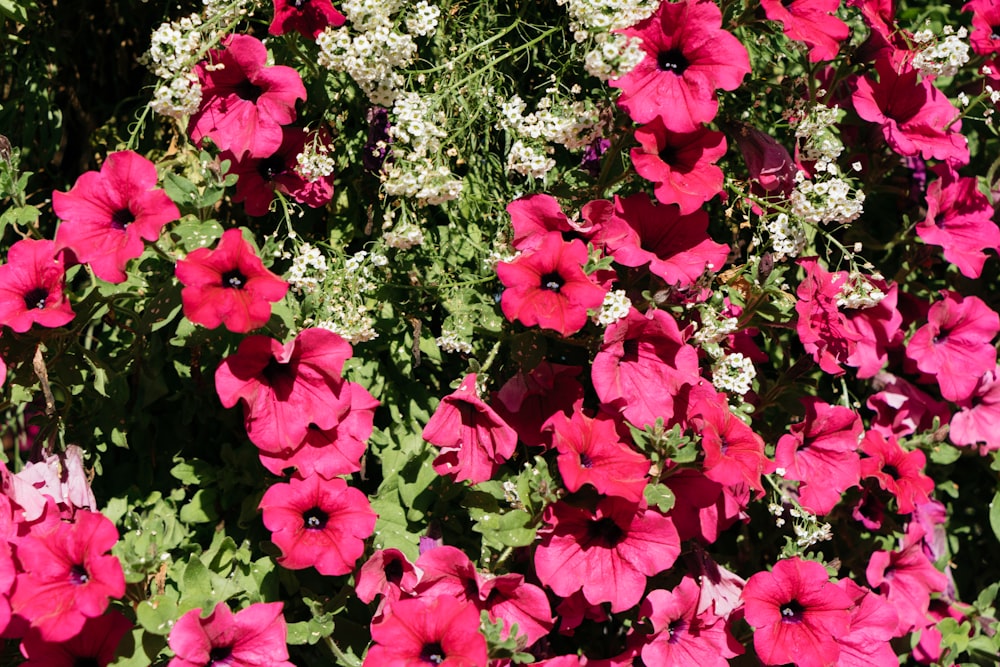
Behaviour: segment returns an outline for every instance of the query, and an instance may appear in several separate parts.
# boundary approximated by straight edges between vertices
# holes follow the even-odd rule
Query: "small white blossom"
[[[741,395],[747,393],[752,387],[753,380],[756,376],[756,370],[751,359],[740,353],[733,353],[724,356],[714,369],[712,381],[714,387],[721,391],[730,391]]]
[[[614,290],[606,293],[601,307],[595,319],[597,323],[603,326],[608,326],[626,317],[630,311],[632,305],[630,300],[624,290]]]

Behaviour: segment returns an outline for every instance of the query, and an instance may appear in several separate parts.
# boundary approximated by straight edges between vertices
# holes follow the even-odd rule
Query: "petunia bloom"
[[[782,23],[785,35],[790,39],[805,43],[809,48],[809,60],[813,63],[830,60],[836,57],[840,44],[848,38],[850,31],[847,25],[835,16],[841,0],[761,0],[761,5],[768,19]]]
[[[634,132],[640,146],[632,149],[630,154],[636,173],[655,184],[654,193],[658,201],[664,204],[677,204],[682,215],[688,215],[701,208],[703,204],[722,191],[723,172],[715,163],[726,153],[727,143],[724,134],[700,127],[689,133],[678,133],[667,130],[659,116]]]
[[[830,583],[826,568],[820,563],[796,557],[778,561],[771,572],[759,572],[750,577],[743,591],[746,621],[755,628],[753,640],[757,655],[765,665],[778,665],[793,662],[799,667],[825,667],[836,663],[841,650],[837,640],[848,633],[850,625],[850,609],[853,605],[851,598],[834,584]]]
[[[951,442],[956,445],[965,446],[977,445],[981,454],[993,451],[1000,450],[1000,365],[983,375],[970,398],[960,403],[960,411],[952,416],[948,434]]]
[[[169,636],[169,645],[176,655],[170,662],[168,667],[205,667],[209,665],[224,665],[228,667],[295,667],[288,659],[286,623],[282,614],[282,603],[255,603],[233,614],[225,602],[216,605],[212,612],[206,617],[201,616],[202,609],[194,609],[186,613],[174,624]]]
[[[199,143],[206,137],[211,139],[220,150],[227,150],[240,157],[247,153],[254,157],[267,157],[274,153],[282,143],[282,126],[292,123],[296,117],[295,102],[306,98],[306,90],[296,69],[285,66],[266,66],[267,50],[262,42],[250,35],[230,35],[223,40],[222,48],[209,51],[207,60],[196,65],[195,71],[202,89],[202,99],[200,109],[191,116],[188,129],[192,141]]]
[[[274,0],[274,16],[267,32],[272,35],[280,35],[295,31],[299,33],[305,38],[313,40],[328,27],[339,27],[345,23],[346,17],[333,7],[331,0]]]
[[[31,628],[24,637],[20,646],[22,654],[26,659],[22,667],[106,667],[114,660],[118,645],[124,636],[134,625],[120,612],[112,610],[100,616],[86,619],[81,631],[75,636],[64,642],[46,642],[37,630]]]
[[[81,175],[69,192],[53,192],[53,210],[63,222],[55,232],[56,249],[71,249],[78,261],[89,265],[97,277],[112,283],[120,283],[126,280],[125,268],[129,260],[142,256],[145,241],[157,241],[165,224],[180,218],[179,210],[162,189],[155,189],[158,180],[156,168],[152,162],[132,151],[120,151],[107,156],[99,172],[89,171]]]
[[[178,280],[185,286],[181,293],[185,316],[193,322],[213,329],[224,323],[229,332],[244,333],[262,326],[271,318],[271,302],[281,301],[288,289],[288,284],[265,268],[261,260],[244,237],[239,228],[225,231],[216,249],[199,248],[177,262],[176,273]]]
[[[715,3],[684,0],[680,2],[662,2],[654,14],[636,25],[621,32],[629,37],[639,37],[645,58],[627,74],[611,81],[610,85],[623,91],[617,103],[638,123],[647,123],[659,116],[667,129],[676,132],[693,132],[700,123],[712,121],[718,109],[715,89],[734,90],[750,70],[749,56],[745,47],[730,33],[722,29],[722,12]]]
[[[444,596],[399,600],[389,605],[390,611],[381,622],[372,624],[371,633],[374,643],[367,655],[362,667],[382,667],[386,665],[413,665],[432,664],[444,667],[480,667],[488,664],[486,639],[479,631],[480,614],[475,605]]]
[[[45,519],[31,527],[30,532],[17,543],[17,557],[22,569],[18,575],[11,601],[13,611],[27,620],[45,641],[56,642],[66,641],[79,633],[88,619],[102,615],[111,599],[123,597],[125,590],[124,574],[118,558],[107,553],[118,540],[118,532],[110,520],[98,513],[86,510],[76,511],[74,523],[63,523],[55,514],[54,501],[49,501]]]
[[[948,577],[935,567],[924,552],[921,541],[925,534],[925,530],[914,521],[909,526],[898,551],[876,551],[871,555],[866,571],[867,582],[873,587],[878,587],[878,591],[896,610],[899,616],[898,634],[903,634],[924,625],[929,608],[932,593],[944,591],[948,584]]]
[[[893,435],[887,440],[879,432],[869,431],[862,441],[860,450],[868,456],[861,461],[861,476],[875,478],[881,488],[891,494],[897,501],[899,513],[911,514],[917,504],[928,502],[928,495],[934,490],[934,480],[922,473],[927,460],[921,450],[905,451]]]
[[[374,529],[376,517],[366,496],[360,491],[347,485],[341,477],[328,480],[316,473],[303,479],[292,479],[287,483],[275,483],[265,493],[260,503],[264,524],[272,533],[272,541],[283,551],[277,562],[288,569],[301,569],[313,567],[321,574],[332,576],[347,574],[353,570],[357,560],[364,552],[366,540]]]
[[[56,252],[54,243],[49,240],[24,239],[13,244],[8,252],[7,264],[0,266],[0,323],[19,333],[27,332],[34,323],[47,327],[56,327],[64,325],[71,321],[75,315],[64,293],[65,271],[62,254]]]

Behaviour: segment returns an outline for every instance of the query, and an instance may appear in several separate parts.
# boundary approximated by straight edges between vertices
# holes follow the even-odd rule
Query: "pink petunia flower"
[[[294,31],[306,38],[313,40],[328,27],[339,27],[345,23],[346,17],[333,6],[331,0],[274,0],[274,15],[268,30],[269,34],[277,36]]]
[[[486,640],[479,631],[480,614],[475,605],[445,596],[397,600],[389,606],[390,611],[381,622],[371,624],[371,634],[374,642],[365,659],[362,667],[383,667],[389,665],[413,665],[432,664],[444,667],[485,667],[488,662]]]
[[[795,163],[787,149],[766,133],[750,126],[742,125],[736,131],[736,142],[746,164],[750,177],[767,193],[780,193],[788,196],[794,187],[794,177],[797,170]]]
[[[826,568],[820,563],[795,557],[778,561],[771,572],[758,572],[750,577],[743,591],[746,621],[755,628],[753,640],[758,657],[766,665],[778,665],[793,662],[799,667],[825,667],[836,663],[841,651],[838,639],[846,635],[850,626],[850,609],[853,605],[851,598],[829,580]]]
[[[790,432],[779,439],[775,453],[775,465],[785,470],[784,478],[801,481],[799,488],[800,504],[814,514],[827,514],[838,503],[844,491],[858,484],[860,477],[860,458],[857,452],[863,429],[859,416],[849,408],[831,405],[812,397],[803,399],[806,411],[803,421],[790,427]]]
[[[252,216],[262,216],[268,213],[276,191],[289,196],[296,201],[312,208],[322,207],[332,199],[334,178],[332,174],[308,180],[299,173],[297,157],[302,154],[308,141],[318,141],[325,145],[328,140],[328,132],[320,132],[318,138],[309,139],[305,131],[296,127],[283,127],[281,144],[272,153],[263,155],[245,155],[241,157],[228,150],[220,153],[220,159],[232,161],[229,172],[238,176],[233,202],[243,202],[246,213]]]
[[[853,602],[850,612],[850,628],[848,633],[839,638],[841,650],[838,667],[898,667],[899,660],[888,641],[897,635],[898,616],[894,609],[884,598],[846,578],[837,582],[837,586],[847,594]]]
[[[918,71],[905,64],[896,65],[887,57],[880,57],[876,63],[878,83],[866,76],[858,79],[852,98],[853,104],[859,116],[865,120],[881,125],[885,140],[894,151],[903,156],[921,155],[925,159],[947,160],[955,165],[968,164],[969,151],[965,137],[960,132],[962,123],[957,119],[959,112],[943,94],[927,79],[918,81]]]
[[[236,353],[225,358],[216,370],[216,390],[223,405],[228,408],[242,402],[244,410],[244,422],[249,439],[262,450],[274,455],[290,454],[302,444],[313,424],[320,429],[330,429],[337,425],[350,410],[352,390],[340,376],[344,361],[352,355],[351,346],[337,334],[322,328],[312,328],[300,332],[293,341],[283,345],[278,341],[264,336],[249,336],[241,342]]]
[[[935,376],[943,398],[953,401],[964,401],[972,395],[981,377],[996,366],[997,353],[992,341],[1000,330],[1000,316],[976,296],[964,297],[956,292],[942,291],[943,299],[933,304],[928,311],[927,322],[914,333],[906,349],[906,356],[915,362],[918,370]]]
[[[326,479],[316,473],[303,479],[292,478],[288,483],[273,484],[265,493],[259,506],[263,513],[263,523],[272,533],[272,541],[283,551],[277,562],[288,569],[301,569],[313,567],[321,574],[335,576],[350,573],[365,549],[365,541],[374,531],[376,517],[366,496],[360,491],[347,485],[342,478]]]
[[[296,119],[295,101],[306,99],[306,91],[297,70],[286,66],[266,66],[267,50],[262,42],[250,35],[228,35],[222,42],[222,48],[209,51],[207,59],[195,66],[195,71],[202,89],[201,107],[191,117],[188,128],[192,141],[199,143],[206,137],[211,139],[220,150],[227,150],[239,158],[248,153],[253,157],[268,157],[282,145],[282,126],[292,123]]]
[[[12,611],[27,620],[46,642],[63,642],[79,634],[88,618],[102,616],[110,599],[123,597],[125,590],[124,574],[118,558],[107,553],[118,540],[118,533],[113,523],[99,513],[86,510],[77,510],[73,523],[65,523],[58,518],[53,500],[49,502],[44,520],[31,526],[28,534],[18,540],[16,556],[21,567],[11,599]]]
[[[873,388],[878,391],[867,399],[867,407],[877,413],[871,421],[871,429],[881,433],[887,437],[891,435],[903,437],[932,428],[934,418],[937,417],[940,425],[947,425],[951,412],[945,403],[935,400],[911,383],[886,372],[879,372],[872,380]]]
[[[942,246],[945,259],[956,265],[964,276],[971,278],[979,278],[987,256],[985,250],[1000,251],[1000,229],[993,220],[994,210],[986,196],[979,191],[977,177],[959,177],[952,169],[942,169],[940,178],[931,183],[927,190],[927,212],[925,218],[914,227],[917,234],[925,243]]]
[[[953,444],[961,446],[978,446],[980,454],[984,455],[992,451],[1000,450],[1000,365],[983,374],[972,395],[968,399],[960,403],[960,410],[952,416],[949,431],[949,439]]]
[[[675,132],[693,132],[700,123],[712,121],[718,109],[715,89],[735,90],[750,71],[749,56],[744,46],[730,33],[722,29],[722,12],[715,3],[684,0],[676,3],[663,2],[653,15],[633,27],[620,31],[626,36],[639,38],[646,57],[627,74],[611,81],[610,85],[623,91],[617,103],[638,123],[647,123],[660,116],[666,128]]]
[[[569,415],[582,404],[584,389],[578,378],[582,369],[578,366],[570,366],[552,363],[544,360],[528,373],[522,371],[509,379],[493,396],[492,405],[498,415],[516,431],[520,440],[529,446],[550,446],[552,431],[543,431],[542,426],[550,418],[557,414]]]
[[[724,485],[710,479],[701,472],[690,468],[678,468],[664,482],[675,495],[675,503],[669,514],[682,541],[698,540],[706,544],[714,543],[721,534],[741,518],[746,518],[745,510],[750,500],[750,488],[748,484]]]
[[[268,603],[255,603],[233,614],[226,603],[219,603],[206,618],[201,616],[202,609],[194,609],[181,616],[174,625],[169,636],[169,645],[176,655],[170,662],[168,667],[205,667],[209,665],[224,665],[228,667],[295,667],[288,659],[286,623],[282,614],[282,602]]]
[[[155,189],[158,179],[155,164],[133,151],[120,151],[107,156],[99,172],[90,171],[82,174],[69,192],[53,192],[53,208],[58,217],[64,221],[55,232],[56,249],[71,249],[80,263],[89,264],[97,277],[112,283],[120,283],[126,279],[125,268],[129,260],[142,256],[145,241],[157,241],[165,224],[180,218],[179,210],[162,189]]]
[[[75,316],[70,304],[64,293],[65,281],[65,271],[62,253],[58,253],[54,243],[49,240],[24,239],[13,244],[8,252],[7,264],[0,266],[0,323],[19,333],[27,332],[35,322],[44,327],[58,327],[69,323]]]
[[[809,48],[809,61],[815,63],[830,60],[836,57],[840,44],[848,38],[850,31],[847,25],[835,16],[841,0],[761,0],[761,5],[768,19],[782,23],[785,34],[789,39],[805,43]]]
[[[641,501],[647,483],[646,475],[650,467],[649,459],[623,442],[615,421],[603,413],[592,418],[580,412],[574,412],[571,418],[559,413],[548,421],[546,427],[553,430],[553,443],[558,451],[557,464],[564,484],[569,492],[575,492],[585,484],[590,484],[601,494],[620,497],[635,502]]]
[[[37,630],[31,628],[24,637],[20,646],[21,653],[26,659],[22,667],[106,667],[114,660],[117,648],[123,637],[133,627],[133,623],[118,611],[112,610],[100,616],[87,618],[80,632],[75,636],[63,642],[46,642]]]
[[[579,331],[587,322],[588,310],[600,308],[607,290],[594,283],[582,269],[588,258],[587,247],[579,240],[565,242],[559,233],[551,232],[545,235],[535,250],[525,252],[511,262],[499,262],[496,268],[498,276],[505,288],[501,297],[501,309],[509,321],[519,321],[526,326],[537,326],[557,332],[562,336],[569,336]]]
[[[998,26],[1000,26],[1000,5],[994,0],[971,0],[962,7],[963,12],[973,12],[972,21],[972,30],[969,40],[974,52],[980,55],[989,56],[995,54],[1000,54],[1000,36],[998,36]]]
[[[216,328],[223,324],[233,333],[245,333],[262,326],[271,318],[271,302],[281,301],[288,289],[288,284],[267,269],[238,228],[225,231],[216,249],[198,248],[176,263],[177,279],[185,286],[181,292],[185,316],[191,321],[209,328]]]
[[[707,390],[692,392],[695,397],[688,408],[691,413],[690,424],[701,437],[701,446],[705,454],[703,463],[705,477],[724,485],[747,484],[753,489],[762,494],[761,476],[766,466],[767,460],[764,454],[764,441],[752,428],[732,413],[725,394]]]
[[[423,439],[442,449],[434,461],[434,468],[440,474],[449,475],[457,481],[483,482],[491,478],[499,466],[513,454],[517,441],[516,432],[491,408],[477,396],[475,373],[466,376],[456,391],[443,398],[422,432]]]
[[[934,567],[923,551],[921,541],[925,532],[916,522],[910,524],[899,550],[889,552],[877,551],[871,555],[866,571],[866,577],[870,586],[877,587],[879,592],[895,609],[899,616],[898,634],[903,634],[924,625],[932,593],[944,591],[948,584],[947,576]]]
[[[592,604],[610,602],[612,611],[617,613],[635,606],[640,600],[645,589],[647,577],[655,575],[672,566],[680,551],[680,541],[671,519],[652,509],[615,497],[602,497],[594,509],[579,507],[560,501],[546,508],[545,526],[539,531],[541,539],[534,556],[535,571],[540,581],[558,595],[565,596],[581,589],[586,600]]]
[[[700,127],[689,133],[677,133],[667,129],[658,115],[652,122],[637,129],[634,134],[640,146],[632,149],[630,154],[636,173],[655,184],[654,193],[658,201],[664,204],[677,204],[682,215],[688,215],[701,208],[703,204],[722,191],[723,171],[715,164],[727,151],[726,135]]]
[[[887,440],[877,431],[868,431],[862,441],[860,450],[868,457],[861,460],[861,477],[874,477],[881,488],[889,493],[896,499],[899,512],[905,514],[913,513],[915,505],[929,501],[928,495],[934,490],[934,480],[922,473],[927,459],[921,450],[905,451],[893,435]]]
[[[89,482],[83,458],[83,451],[78,445],[69,445],[61,452],[45,455],[41,461],[29,461],[14,477],[22,483],[17,486],[24,489],[23,484],[29,485],[34,491],[53,500],[63,519],[72,519],[78,509],[97,510],[97,502]],[[18,501],[19,493],[14,493],[13,498]]]
[[[369,603],[380,595],[392,603],[404,596],[413,594],[421,572],[414,567],[403,553],[397,549],[379,549],[361,567],[356,578],[355,593],[362,602]]]

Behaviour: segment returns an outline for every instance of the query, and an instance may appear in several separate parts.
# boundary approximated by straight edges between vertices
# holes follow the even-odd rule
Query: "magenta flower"
[[[857,452],[863,429],[859,416],[849,408],[827,404],[815,398],[807,398],[802,400],[807,410],[803,421],[790,427],[790,432],[779,439],[775,453],[775,465],[785,469],[784,478],[801,481],[799,488],[800,504],[814,514],[827,514],[838,503],[844,491],[858,484],[860,477],[860,458]]]
[[[879,432],[886,436],[892,435],[903,437],[932,428],[934,418],[938,417],[940,425],[947,425],[951,415],[950,410],[945,403],[933,399],[926,393],[907,381],[885,372],[879,372],[873,379],[873,385],[877,392],[868,398],[867,407],[877,413],[871,422],[871,429]]]
[[[480,614],[475,605],[444,596],[404,599],[391,603],[389,612],[382,621],[371,626],[371,635],[374,642],[367,655],[362,667],[382,667],[390,665],[417,665],[431,664],[446,667],[484,667],[488,662],[486,639],[479,631]]]
[[[895,636],[898,623],[897,613],[885,599],[849,579],[845,578],[837,582],[837,586],[847,594],[853,602],[850,612],[850,627],[849,632],[839,638],[841,652],[838,667],[898,667],[899,661],[889,642]]]
[[[248,153],[253,157],[268,157],[282,145],[282,126],[292,123],[296,116],[295,103],[306,98],[306,91],[297,70],[286,66],[266,66],[267,52],[262,42],[249,35],[230,35],[223,40],[222,48],[209,51],[207,60],[196,65],[195,70],[202,88],[201,108],[191,117],[188,128],[192,141],[199,143],[206,137],[211,139],[220,150],[229,150],[238,158]]]
[[[813,63],[830,60],[836,57],[840,44],[848,38],[850,31],[847,25],[835,16],[841,0],[761,0],[761,5],[768,19],[782,23],[785,35],[790,39],[805,43],[809,48],[809,60]]]
[[[580,589],[590,604],[610,602],[612,611],[617,613],[637,605],[645,590],[647,578],[665,570],[673,564],[680,552],[680,540],[671,519],[652,509],[615,497],[602,497],[594,509],[579,507],[560,501],[546,508],[545,526],[538,532],[542,539],[535,552],[534,563],[539,580],[558,595],[565,597]]]
[[[746,622],[755,627],[754,646],[758,656],[765,665],[779,665],[792,662],[799,667],[825,667],[836,663],[840,653],[839,638],[847,634],[850,626],[849,610],[853,605],[851,598],[830,581],[826,569],[821,563],[794,558],[778,561],[771,572],[759,572],[750,577],[743,591]]]
[[[627,36],[641,38],[646,57],[626,75],[611,81],[609,85],[622,90],[618,102],[637,123],[647,123],[660,116],[666,128],[675,132],[693,132],[701,122],[710,122],[717,113],[718,104],[714,90],[734,90],[750,70],[749,56],[745,48],[732,34],[722,29],[722,13],[714,3],[685,0],[677,3],[662,2],[656,13],[633,27],[622,31]]]
[[[499,465],[508,459],[514,452],[517,441],[516,432],[499,417],[496,412],[479,398],[476,388],[476,374],[472,373],[466,376],[456,391],[443,398],[422,432],[423,439],[440,448],[442,452],[434,459],[434,467],[438,474],[449,475],[457,481],[483,482],[491,478]]]
[[[899,513],[908,514],[913,512],[916,505],[927,502],[930,494],[934,489],[934,480],[922,473],[927,460],[921,450],[905,451],[893,435],[887,440],[879,432],[869,431],[862,440],[861,450],[868,457],[861,460],[861,477],[874,477],[881,488],[891,494],[897,501]]]
[[[1000,40],[997,36],[1000,23],[1000,5],[994,0],[971,0],[962,7],[963,11],[972,12],[972,30],[969,41],[975,53],[987,56],[1000,53]]]
[[[501,298],[501,308],[509,321],[519,321],[526,326],[537,326],[557,332],[562,336],[569,336],[579,331],[587,322],[587,310],[601,307],[606,290],[594,283],[582,269],[588,258],[587,247],[579,240],[564,242],[560,233],[548,232],[535,250],[525,252],[511,262],[499,262],[496,268],[498,276],[505,288]]]
[[[165,224],[181,218],[177,207],[162,190],[155,189],[158,180],[155,164],[131,151],[120,151],[107,156],[99,172],[90,171],[82,174],[69,192],[53,192],[53,208],[58,217],[64,221],[57,229],[55,239],[57,249],[70,248],[81,263],[88,263],[97,277],[112,283],[119,283],[127,279],[124,270],[129,260],[142,256],[145,241],[157,241]]]
[[[274,0],[274,16],[267,32],[272,35],[280,35],[295,31],[299,33],[305,38],[313,40],[328,27],[339,27],[345,23],[346,17],[333,7],[331,0]]]
[[[288,284],[265,268],[257,254],[244,237],[239,228],[225,231],[216,249],[198,248],[176,264],[177,279],[185,286],[181,293],[185,316],[191,321],[215,329],[224,323],[228,330],[237,333],[245,333],[262,326],[271,318],[271,302],[281,301],[288,289]]]
[[[737,131],[736,142],[746,164],[750,178],[757,182],[768,193],[776,192],[789,195],[794,186],[794,178],[797,168],[788,150],[768,134],[750,126],[740,126]]]
[[[731,412],[725,394],[708,390],[697,392],[692,391],[693,398],[689,406],[691,426],[701,435],[701,446],[705,454],[703,464],[705,477],[724,485],[746,484],[762,494],[761,476],[768,462],[764,454],[764,441],[752,428]]]
[[[956,165],[968,164],[969,150],[964,136],[960,133],[961,123],[957,118],[959,113],[947,98],[926,79],[918,81],[918,72],[907,65],[896,66],[888,57],[880,57],[876,63],[878,83],[867,77],[858,78],[852,100],[858,115],[865,120],[881,125],[885,140],[893,150],[902,156],[922,155],[924,159],[946,160]]]
[[[962,446],[978,445],[980,453],[984,455],[989,452],[1000,450],[1000,366],[983,374],[971,397],[960,404],[961,410],[952,416],[949,431],[949,439],[954,444]]]
[[[8,252],[7,263],[0,267],[0,323],[19,333],[27,332],[35,322],[44,327],[57,327],[69,323],[75,316],[70,304],[64,293],[65,271],[62,253],[57,253],[53,241],[25,239],[12,244]]]
[[[895,609],[899,616],[898,635],[924,626],[929,608],[931,594],[944,591],[948,584],[948,578],[944,573],[935,568],[925,553],[921,543],[926,531],[915,522],[909,525],[899,551],[877,551],[871,555],[865,575],[870,586],[877,587],[879,592]]]
[[[226,603],[219,603],[207,617],[201,617],[202,609],[194,609],[184,614],[174,625],[169,636],[169,645],[176,655],[169,663],[169,667],[205,667],[212,665],[231,667],[294,667],[289,658],[286,642],[287,632],[285,621],[282,615],[282,602],[252,604],[233,615]]]
[[[917,224],[915,230],[918,236],[926,243],[941,246],[945,259],[956,265],[964,276],[971,278],[979,278],[987,256],[985,250],[1000,251],[1000,229],[993,220],[994,210],[986,196],[979,191],[977,177],[959,177],[952,169],[945,169],[940,177],[927,188],[927,209],[926,218]]]
[[[664,204],[677,204],[682,215],[688,215],[701,208],[703,204],[722,191],[723,177],[722,170],[714,164],[726,153],[727,145],[724,134],[700,127],[689,133],[676,133],[667,129],[658,115],[653,121],[634,132],[640,147],[631,149],[631,158],[636,171],[639,175],[655,184],[654,193],[658,201]]]
[[[369,603],[379,596],[383,596],[393,603],[405,594],[409,595],[414,592],[418,579],[418,572],[403,553],[397,549],[382,549],[376,551],[361,567],[356,578],[355,593],[362,602]]]
[[[928,322],[914,333],[905,351],[908,358],[914,361],[920,371],[935,376],[943,398],[953,401],[963,401],[971,396],[984,373],[995,368],[998,353],[991,342],[1000,330],[1000,316],[975,295],[966,297],[954,292],[942,292],[943,300],[932,305],[927,313]]]
[[[344,361],[352,355],[351,346],[338,335],[323,328],[304,329],[291,343],[283,345],[278,341],[264,336],[249,336],[241,342],[236,353],[224,359],[217,369],[215,378],[217,392],[223,405],[228,408],[242,402],[244,410],[244,421],[248,437],[262,450],[274,455],[289,454],[300,446],[309,433],[311,423],[320,429],[330,429],[339,423],[351,408],[351,391],[344,390],[347,385],[340,375]]]
[[[121,565],[116,557],[107,553],[119,539],[115,525],[101,514],[87,510],[76,511],[74,523],[63,523],[54,513],[54,503],[50,501],[45,520],[30,527],[30,532],[17,542],[17,559],[21,566],[11,600],[12,611],[27,620],[46,642],[63,642],[79,634],[88,618],[102,616],[110,599],[123,597],[125,590],[125,581]]]
[[[321,574],[333,576],[346,574],[352,571],[357,560],[364,552],[366,540],[374,529],[376,517],[366,496],[340,478],[328,480],[315,474],[302,479],[292,478],[289,483],[278,483],[271,486],[264,495],[259,506],[263,513],[263,523],[272,533],[272,541],[283,551],[277,562],[288,569],[301,569],[313,567]]]
[[[125,634],[131,630],[134,624],[119,612],[112,610],[100,616],[87,618],[80,632],[75,636],[63,642],[46,642],[37,630],[31,628],[22,640],[20,649],[27,662],[22,663],[22,667],[106,667],[114,660],[118,646]]]
[[[528,446],[548,446],[551,442],[551,432],[543,431],[543,423],[556,414],[569,414],[582,404],[584,389],[578,378],[582,369],[578,366],[555,364],[544,360],[528,373],[522,371],[509,379],[493,396],[492,405],[500,417],[515,429],[521,441]]]

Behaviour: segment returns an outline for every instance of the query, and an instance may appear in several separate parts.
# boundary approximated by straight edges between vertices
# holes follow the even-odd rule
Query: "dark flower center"
[[[625,340],[623,343],[623,352],[621,360],[623,362],[628,362],[633,363],[638,360],[639,342],[637,338]]]
[[[393,583],[398,585],[401,581],[403,574],[403,567],[401,561],[397,560],[393,560],[385,566],[384,571],[387,582]]]
[[[293,377],[294,374],[290,363],[285,363],[279,362],[276,358],[272,356],[262,371],[262,374],[269,384],[274,385],[281,379],[286,378]]]
[[[301,8],[303,5],[308,4],[309,0],[290,0],[289,4],[293,7],[297,9]]]
[[[617,545],[624,536],[624,532],[618,524],[610,517],[605,517],[590,523],[588,530],[590,537],[595,540],[603,541],[606,546],[612,547]]]
[[[795,1],[796,0],[781,0],[781,5],[786,9],[790,7]]]
[[[542,289],[548,290],[559,294],[561,288],[565,283],[565,281],[561,275],[556,272],[551,272],[541,276],[540,283]]]
[[[82,656],[80,657],[76,657],[73,663],[73,667],[100,667],[100,663],[98,661],[96,657],[90,657]]]
[[[424,644],[420,654],[420,660],[429,664],[439,665],[445,661],[446,657],[440,642],[432,642]]]
[[[76,585],[83,585],[88,583],[89,579],[89,575],[86,570],[82,565],[79,564],[71,566],[70,570],[70,582]]]
[[[667,145],[661,150],[658,155],[663,162],[668,165],[674,165],[678,159],[676,147]]]
[[[258,172],[265,181],[271,181],[276,177],[286,172],[287,168],[284,159],[279,155],[275,154],[261,161],[258,166]]]
[[[135,217],[128,208],[123,208],[114,212],[111,217],[111,227],[120,231],[125,229],[127,225],[135,221]]]
[[[941,329],[932,339],[932,343],[937,344],[944,342],[947,338],[950,332],[949,330],[945,329]]]
[[[802,621],[802,617],[805,609],[801,603],[794,599],[780,607],[783,622],[793,622],[797,623]]]
[[[304,527],[308,530],[322,530],[326,525],[329,519],[329,515],[318,507],[314,507],[303,513],[303,519]]]
[[[671,622],[667,628],[668,635],[669,635],[668,643],[676,643],[679,641],[681,636],[687,628],[687,623],[682,617]]]
[[[991,26],[991,30],[990,39],[993,40],[1000,40],[1000,24]]]
[[[900,474],[898,468],[891,464],[883,466],[883,472],[891,477],[895,480],[897,480],[900,478]]]
[[[657,57],[658,66],[661,71],[670,72],[678,76],[682,75],[690,63],[679,49],[675,48],[660,52]]]
[[[232,652],[232,647],[230,646],[213,647],[209,653],[209,664],[205,667],[210,667],[218,663],[219,665],[224,660],[231,656]]]
[[[49,291],[42,287],[36,287],[25,294],[24,299],[25,305],[27,309],[44,309],[49,295]]]
[[[242,289],[245,287],[247,280],[246,276],[238,269],[234,269],[227,272],[222,275],[222,287],[227,288]]]
[[[588,469],[593,466],[593,462],[591,458],[585,453],[580,453],[579,456],[580,465],[584,468]]]
[[[262,88],[247,80],[241,82],[234,88],[238,98],[255,103],[263,92]]]

